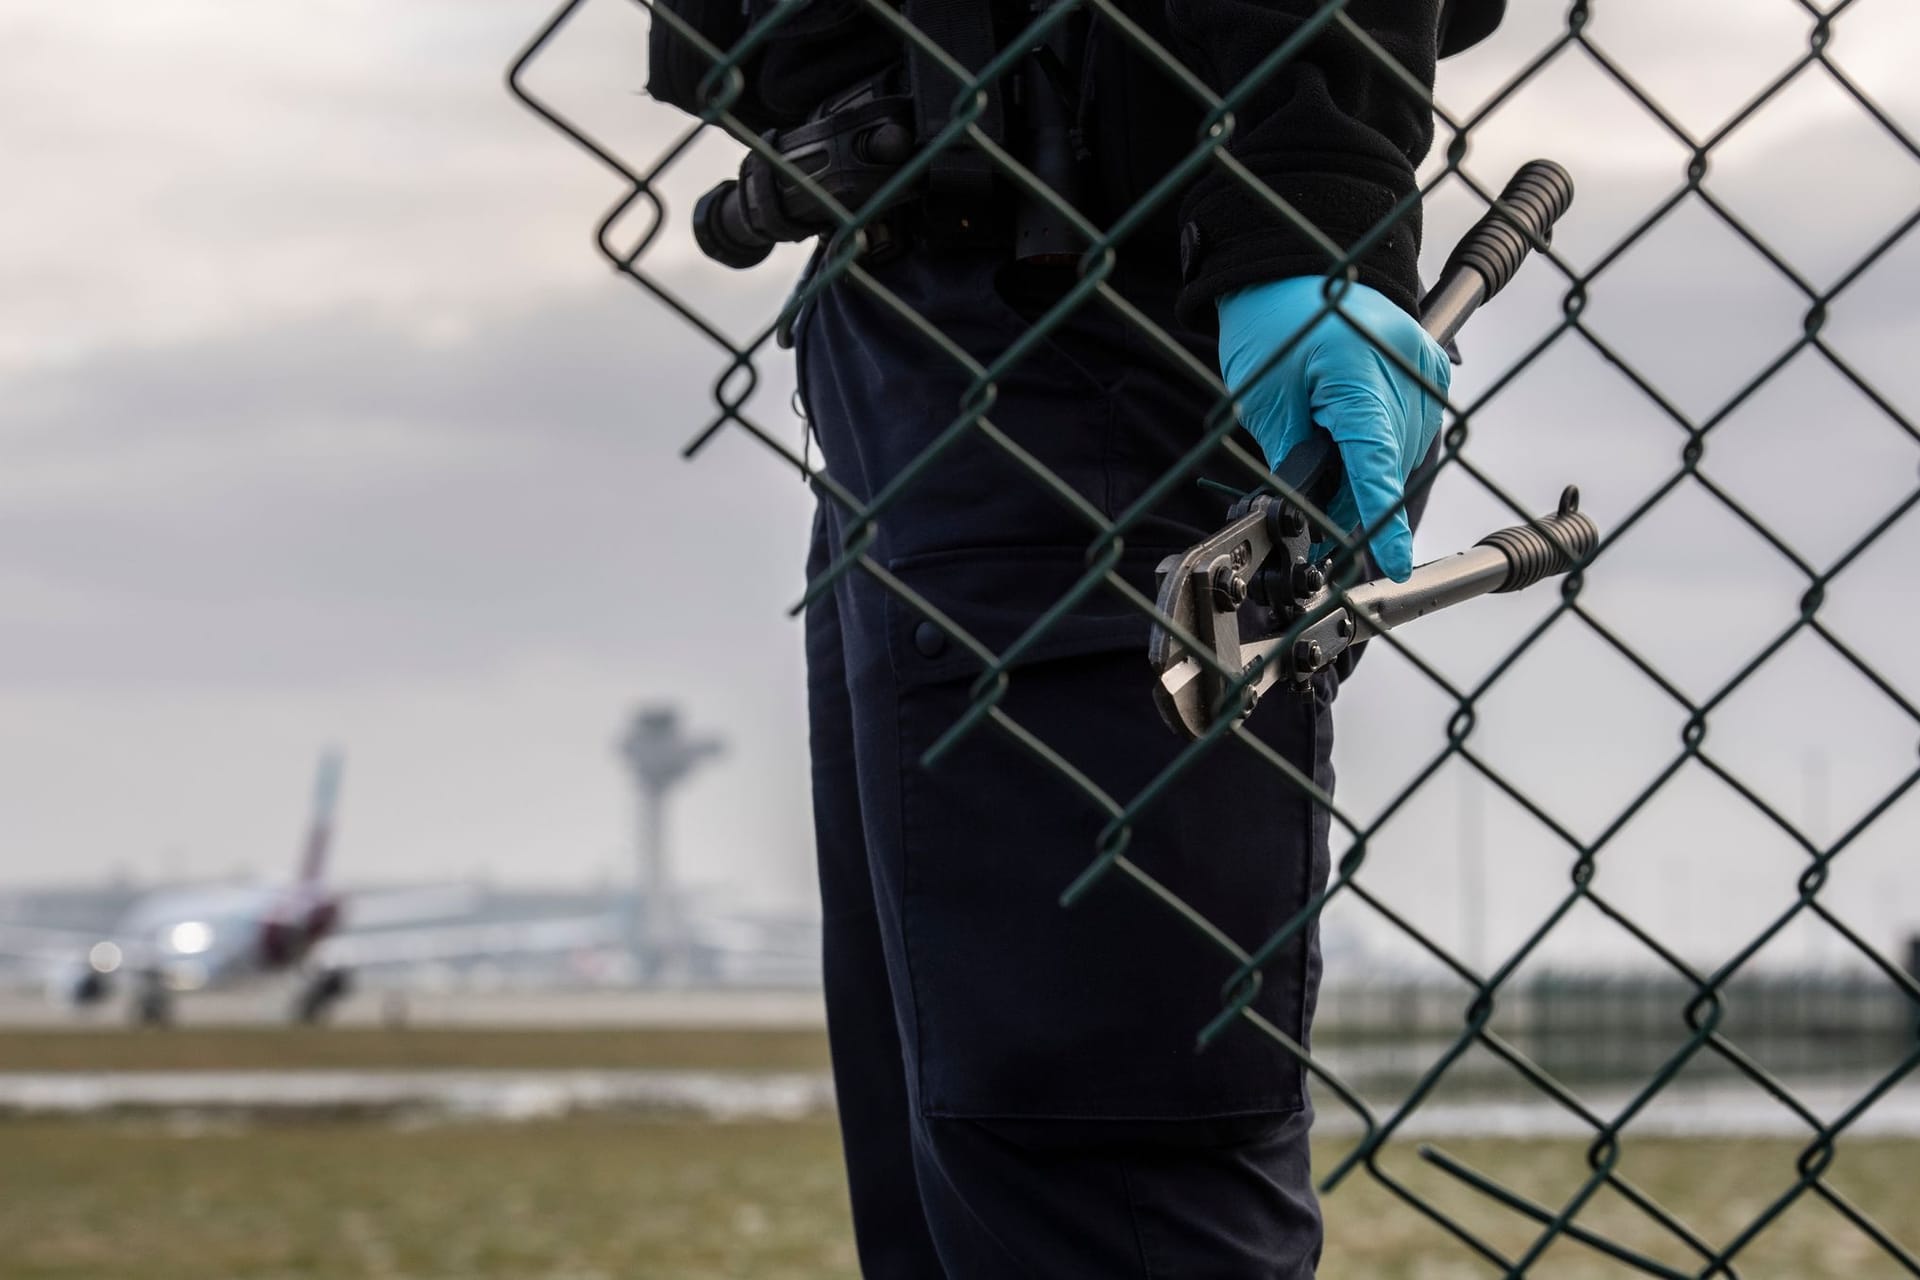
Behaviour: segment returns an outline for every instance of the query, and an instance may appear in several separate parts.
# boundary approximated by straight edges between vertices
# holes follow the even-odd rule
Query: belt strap
[[[903,16],[968,71],[977,73],[996,53],[990,0],[904,0]],[[992,193],[992,167],[986,156],[963,139],[948,146],[935,157],[929,172],[930,205],[950,210],[955,227],[963,227],[982,214]],[[924,141],[934,137],[954,119],[953,105],[963,86],[918,43],[909,42],[908,64],[918,137]],[[1005,128],[998,82],[983,87],[987,103],[974,124],[996,143],[1004,140]]]

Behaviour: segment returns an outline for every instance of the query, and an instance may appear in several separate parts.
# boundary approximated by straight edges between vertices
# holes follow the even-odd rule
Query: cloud
[[[28,445],[0,492],[0,564],[29,592],[92,602],[80,618],[116,612],[138,627],[65,622],[76,610],[53,610],[30,624],[19,602],[7,609],[21,622],[5,681],[353,677],[456,669],[557,645],[598,656],[620,651],[670,664],[711,658],[716,637],[659,625],[659,601],[692,598],[715,585],[714,564],[744,614],[770,620],[797,590],[800,551],[774,531],[804,527],[809,501],[802,486],[765,451],[723,440],[711,462],[689,467],[677,451],[712,409],[707,386],[685,376],[685,343],[647,339],[633,300],[609,289],[582,300],[480,322],[463,339],[429,344],[354,311],[166,349],[114,349],[46,376],[13,380]],[[750,409],[798,442],[782,359]],[[705,548],[695,557],[668,550],[688,532]]]
[[[547,6],[500,0],[423,0],[402,10],[365,0],[328,5],[323,18],[299,5],[186,0],[161,6],[118,0],[80,5],[31,0],[0,17],[0,136],[9,157],[10,193],[0,218],[0,370],[67,358],[98,342],[170,342],[349,306],[378,307],[387,323],[429,331],[485,311],[517,310],[532,292],[605,280],[599,262],[583,252],[585,213],[611,204],[619,184],[576,156],[502,91],[502,71]],[[619,120],[622,141],[655,148],[681,126],[667,111],[634,95],[644,75],[644,25],[627,16],[635,5],[591,6],[608,38],[570,41],[547,69],[596,90],[576,104]]]

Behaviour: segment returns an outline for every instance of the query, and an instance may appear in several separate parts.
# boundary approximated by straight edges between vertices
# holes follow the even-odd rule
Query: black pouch
[[[900,41],[870,10],[866,0],[810,0],[787,7],[781,19],[740,66],[746,88],[729,108],[734,117],[754,132],[797,126],[811,118],[822,103],[901,59]],[[703,108],[700,89],[714,62],[665,15],[655,12],[649,40],[649,95],[697,116]],[[654,8],[667,10],[721,51],[733,49],[751,26],[772,12],[775,0],[653,0]]]

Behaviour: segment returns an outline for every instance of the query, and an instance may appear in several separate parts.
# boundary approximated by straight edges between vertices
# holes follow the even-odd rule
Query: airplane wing
[[[701,967],[724,982],[753,986],[790,987],[816,986],[821,979],[821,943],[819,922],[802,917],[744,915],[731,913],[707,913],[690,922],[694,946],[702,954]]]
[[[821,944],[818,924],[808,921],[792,922],[755,916],[714,914],[696,917],[691,925],[695,943],[720,952],[817,962]]]
[[[347,922],[353,930],[369,930],[421,924],[474,916],[484,904],[486,894],[474,885],[449,885],[349,891],[347,898]]]
[[[102,934],[75,930],[47,928],[0,922],[0,955],[29,959],[74,959],[84,957],[93,945],[102,941]]]
[[[318,949],[320,962],[329,966],[356,968],[587,949],[621,943],[627,934],[624,922],[610,915],[579,918],[475,923],[417,928],[386,929],[344,934],[323,941]]]

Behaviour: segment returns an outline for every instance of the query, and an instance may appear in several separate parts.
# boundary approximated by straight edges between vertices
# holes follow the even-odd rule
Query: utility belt
[[[915,46],[905,61],[838,93],[815,109],[804,123],[760,135],[781,163],[749,150],[737,175],[702,195],[692,214],[696,241],[708,257],[739,270],[762,262],[773,246],[832,233],[843,224],[833,210],[865,211],[920,150],[950,124],[959,83]],[[995,171],[985,154],[963,133],[952,140],[867,223],[866,256],[879,261],[916,247],[1004,247],[1018,261],[1071,262],[1085,249],[1084,240],[1050,204]],[[1090,158],[1082,125],[1088,18],[1076,9],[986,90],[988,101],[973,126],[1006,149],[1067,205],[1081,209]],[[959,61],[975,71],[994,54],[987,6],[971,0],[908,0],[906,10]]]

